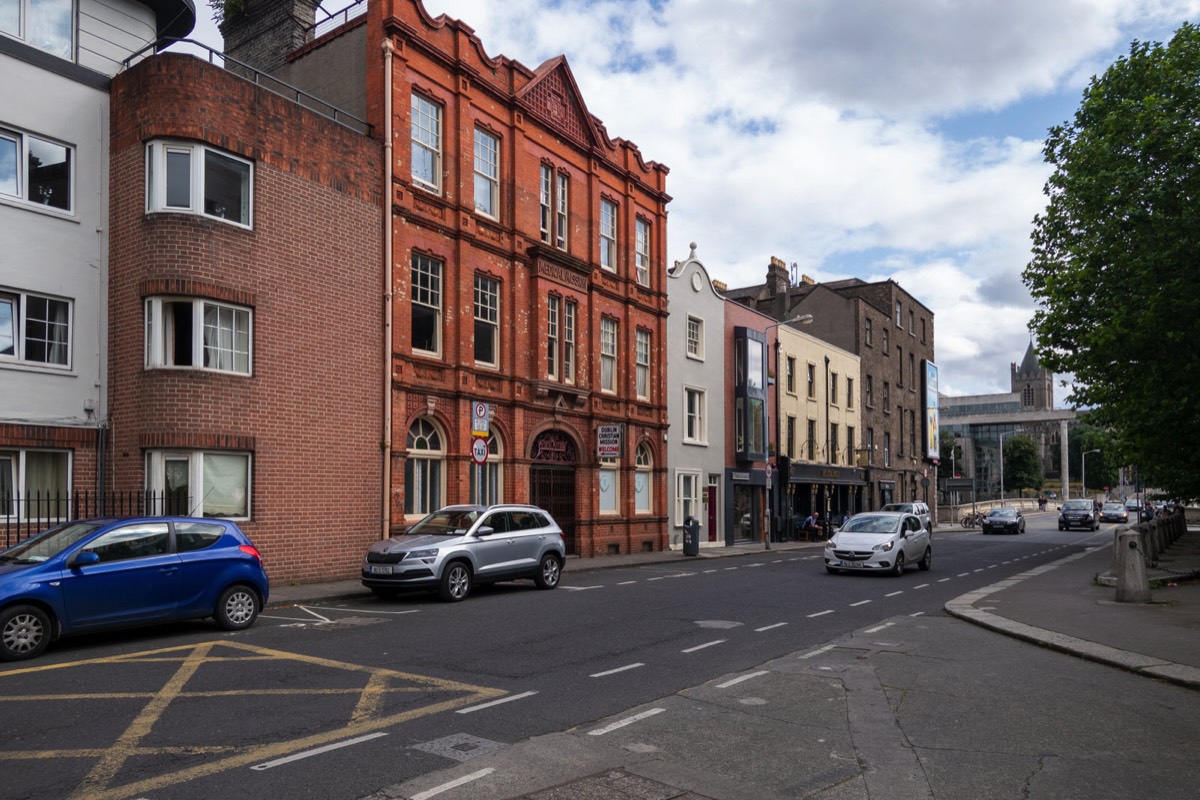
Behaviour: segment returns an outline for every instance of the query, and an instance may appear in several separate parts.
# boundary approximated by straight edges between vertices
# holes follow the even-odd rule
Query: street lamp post
[[[1003,447],[1004,437],[1016,433],[1013,430],[1008,432],[1003,432],[999,434],[1000,450],[1000,496],[1001,504],[1004,505],[1005,496],[1004,481],[1004,458]]]
[[[1102,452],[1100,449],[1092,449],[1082,453],[1081,462],[1081,486],[1083,498],[1087,496],[1086,479],[1086,456],[1090,454]]]
[[[775,410],[773,415],[768,415],[768,420],[773,416],[775,424],[776,462],[781,450],[781,443],[779,439],[780,429],[780,424],[779,384],[781,375],[780,370],[780,343],[776,332],[774,347],[775,374],[774,397]],[[778,515],[775,506],[777,499],[772,493],[774,478],[768,470],[768,479],[766,484],[767,500],[767,505],[769,516],[767,530],[764,531],[764,549],[770,549],[771,535]],[[813,323],[813,315],[806,313],[768,325],[764,329],[764,333],[780,326],[793,323],[805,325]],[[770,440],[770,430],[768,430],[768,443]]]

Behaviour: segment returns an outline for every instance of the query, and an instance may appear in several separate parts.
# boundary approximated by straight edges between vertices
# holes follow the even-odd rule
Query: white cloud
[[[602,119],[609,133],[636,143],[646,158],[669,166],[669,260],[685,257],[692,240],[715,277],[734,287],[762,282],[770,256],[778,256],[820,280],[894,278],[935,313],[936,346],[943,390],[958,393],[1007,391],[1009,363],[1024,356],[1033,304],[1019,279],[1028,257],[1032,219],[1044,206],[1041,134],[1073,114],[1088,79],[1127,52],[1131,40],[1166,40],[1180,23],[1200,13],[1200,0],[574,0],[424,0],[428,12],[460,19],[476,30],[489,56],[504,55],[531,67],[565,53],[590,111]],[[214,28],[196,31],[221,46]]]

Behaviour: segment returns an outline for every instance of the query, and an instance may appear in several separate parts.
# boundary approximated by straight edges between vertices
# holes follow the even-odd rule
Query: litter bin
[[[683,530],[683,554],[686,556],[698,556],[699,552],[699,520],[693,516],[687,516],[684,521]]]

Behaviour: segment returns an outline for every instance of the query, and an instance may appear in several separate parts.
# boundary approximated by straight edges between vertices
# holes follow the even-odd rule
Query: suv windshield
[[[1093,507],[1092,501],[1088,500],[1080,500],[1068,500],[1063,503],[1063,511],[1090,511]]]
[[[462,510],[439,511],[429,515],[413,525],[405,533],[409,535],[463,535],[479,517],[479,511],[475,509],[460,509]]]
[[[893,503],[885,505],[881,508],[881,511],[892,512],[896,512],[915,513],[913,506],[910,504],[905,504]]]

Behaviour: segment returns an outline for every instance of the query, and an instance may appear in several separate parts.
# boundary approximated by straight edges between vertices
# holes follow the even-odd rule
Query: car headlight
[[[412,560],[418,560],[424,563],[431,563],[436,559],[438,552],[438,548],[426,548],[428,549],[414,550],[409,552],[407,559]]]
[[[889,541],[876,545],[872,549],[877,552],[888,552],[894,548],[895,542],[890,540]]]

